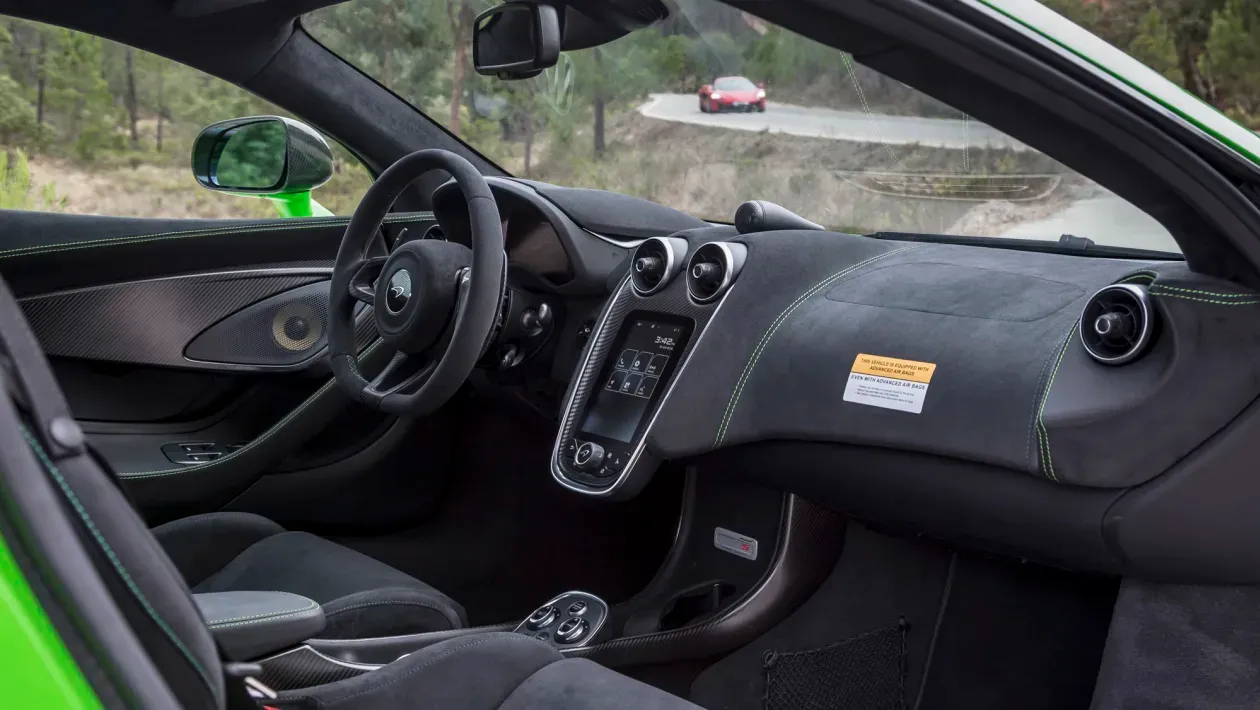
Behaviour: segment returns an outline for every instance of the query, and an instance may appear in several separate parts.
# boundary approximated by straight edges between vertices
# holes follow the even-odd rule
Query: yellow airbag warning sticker
[[[843,397],[844,401],[920,414],[936,364],[864,354],[858,354],[852,367]]]

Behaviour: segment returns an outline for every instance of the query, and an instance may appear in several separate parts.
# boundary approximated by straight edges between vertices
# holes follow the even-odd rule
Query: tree
[[[1152,7],[1142,19],[1138,27],[1138,35],[1128,44],[1128,53],[1172,81],[1177,82],[1183,78],[1179,65],[1177,48],[1163,15],[1157,7]]]
[[[36,105],[36,113],[37,123],[42,125],[44,121],[44,116],[46,89],[46,66],[45,62],[46,50],[46,37],[43,31],[38,30],[38,47],[36,53],[36,90],[37,94]]]
[[[138,118],[139,106],[136,86],[134,49],[128,46],[125,51],[126,90],[125,101],[128,117],[131,146],[133,150],[139,150]]]
[[[468,61],[468,47],[471,37],[473,14],[466,0],[446,0],[454,52],[454,62],[452,74],[452,85],[450,97],[450,119],[448,127],[452,134],[460,136],[461,107],[464,87],[463,83]]]
[[[596,79],[594,85],[593,112],[594,116],[593,137],[593,148],[596,155],[602,155],[606,150],[605,135],[605,115],[606,101],[605,97],[606,83],[601,51],[599,47],[595,47],[592,51],[592,55],[596,69]]]
[[[1260,129],[1260,9],[1242,0],[1230,0],[1229,4],[1215,14],[1206,45],[1206,52],[1200,63],[1216,88],[1217,105],[1236,118]]]

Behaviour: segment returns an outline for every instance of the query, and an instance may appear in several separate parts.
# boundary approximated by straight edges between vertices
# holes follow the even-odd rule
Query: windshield
[[[475,0],[353,0],[308,14],[302,24],[318,40],[404,98],[513,175],[569,186],[603,189],[646,198],[711,221],[730,222],[739,203],[752,199],[770,200],[832,229],[860,233],[907,232],[1058,240],[1064,233],[1110,245],[1178,252],[1176,242],[1159,223],[1113,193],[1036,150],[908,86],[853,61],[849,54],[813,41],[714,0],[665,0],[671,12],[666,20],[597,48],[563,53],[557,66],[530,80],[507,82],[473,73],[469,48],[473,16],[495,2]]]
[[[757,87],[749,80],[741,77],[729,78],[719,78],[714,83],[714,89],[721,91],[745,91],[756,90]]]

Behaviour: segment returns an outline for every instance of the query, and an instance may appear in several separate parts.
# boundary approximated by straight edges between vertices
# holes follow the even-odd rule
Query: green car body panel
[[[310,191],[291,193],[261,196],[265,199],[269,200],[277,210],[278,214],[283,218],[316,217],[332,217],[333,213],[314,200]]]
[[[0,665],[4,670],[0,677],[0,694],[6,707],[21,708],[53,708],[71,710],[90,710],[102,707],[100,703],[56,631],[21,571],[6,541],[0,538]]]
[[[0,540],[0,651],[4,672],[0,676],[6,706],[94,710],[101,706],[21,572],[5,540]],[[1132,58],[1063,17],[1032,0],[976,0],[983,5],[1076,56],[1186,120],[1207,135],[1260,166],[1260,137]],[[326,216],[332,214],[306,193],[268,196],[282,217]]]

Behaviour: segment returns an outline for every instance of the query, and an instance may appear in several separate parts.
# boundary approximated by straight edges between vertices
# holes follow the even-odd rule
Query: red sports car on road
[[[766,94],[763,84],[755,84],[745,77],[717,77],[713,82],[702,87],[699,92],[699,102],[701,113],[719,112],[727,110],[748,112],[755,111],[764,112],[766,108]]]

